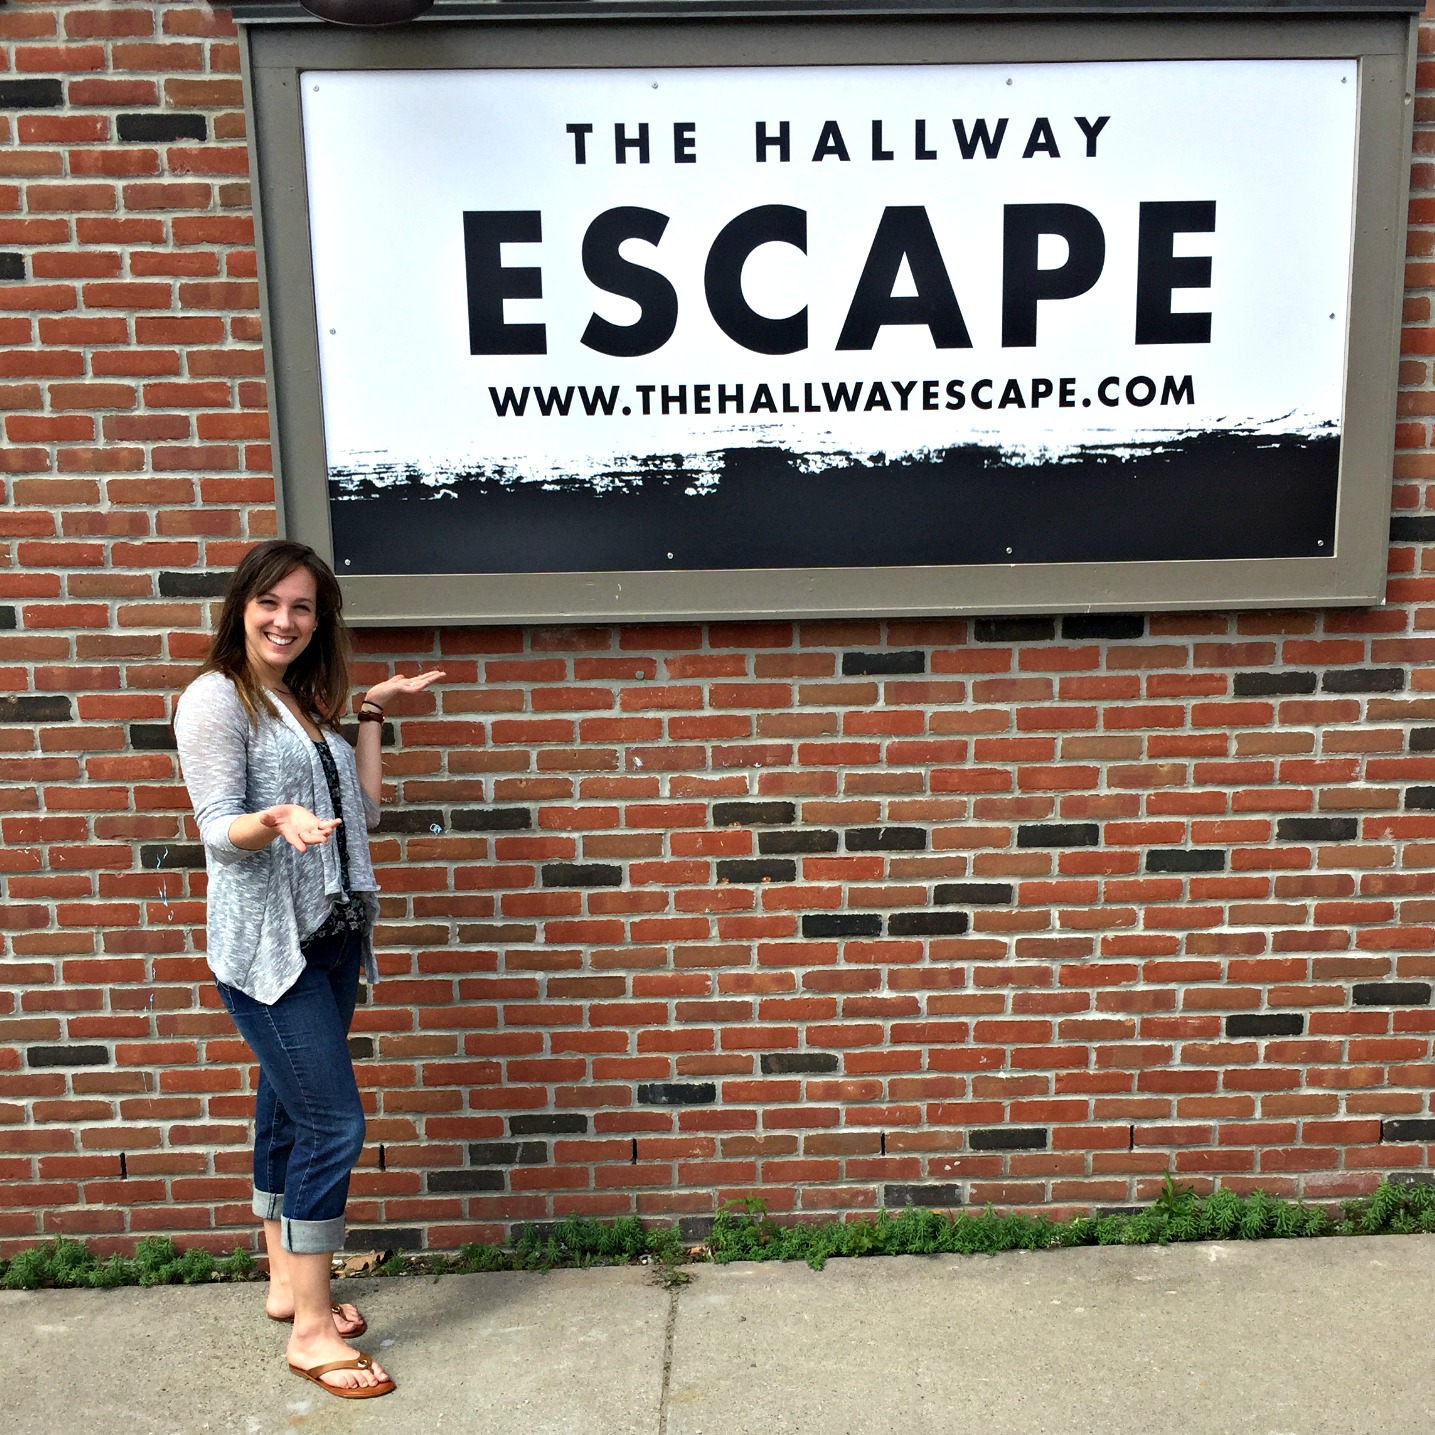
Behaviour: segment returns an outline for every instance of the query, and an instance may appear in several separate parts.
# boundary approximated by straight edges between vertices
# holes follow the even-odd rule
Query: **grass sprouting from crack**
[[[251,1254],[237,1247],[229,1256],[216,1259],[209,1251],[196,1248],[181,1251],[169,1237],[151,1237],[139,1241],[134,1257],[115,1255],[103,1258],[91,1252],[84,1242],[60,1237],[0,1261],[0,1285],[9,1290],[60,1287],[112,1288],[122,1286],[148,1286],[248,1280],[258,1269]]]
[[[609,1221],[573,1216],[542,1229],[526,1225],[511,1248],[471,1242],[455,1252],[385,1253],[367,1271],[378,1276],[548,1270],[643,1263],[651,1267],[656,1281],[670,1288],[692,1279],[683,1266],[698,1261],[802,1260],[818,1271],[833,1257],[912,1254],[980,1254],[1100,1245],[1139,1245],[1205,1241],[1435,1232],[1435,1184],[1382,1182],[1370,1196],[1344,1201],[1334,1215],[1324,1208],[1254,1192],[1244,1197],[1224,1188],[1203,1196],[1168,1175],[1156,1200],[1140,1211],[1077,1215],[1066,1219],[992,1209],[948,1214],[914,1207],[851,1221],[778,1222],[755,1197],[722,1205],[705,1244],[689,1247],[674,1226],[645,1226],[634,1216]],[[240,1248],[219,1260],[203,1249],[180,1250],[168,1236],[142,1239],[133,1257],[95,1255],[83,1242],[61,1237],[0,1260],[0,1287],[8,1289],[184,1284],[252,1279],[258,1270],[254,1259]]]

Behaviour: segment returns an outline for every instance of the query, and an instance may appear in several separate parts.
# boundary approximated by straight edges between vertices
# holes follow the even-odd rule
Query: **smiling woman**
[[[285,668],[308,644],[316,626],[317,587],[313,574],[306,569],[296,568],[246,604],[244,614],[246,649],[254,668],[272,680],[271,686],[281,687]]]
[[[256,1101],[253,1210],[263,1221],[271,1273],[265,1308],[271,1319],[294,1323],[287,1354],[291,1370],[343,1398],[369,1398],[395,1389],[383,1369],[345,1342],[367,1328],[357,1310],[330,1302],[330,1260],[342,1241],[349,1175],[362,1147],[365,1121],[346,1041],[362,970],[371,984],[378,977],[371,944],[377,889],[365,833],[377,824],[382,791],[380,732],[385,705],[395,696],[422,691],[444,675],[439,671],[386,679],[368,690],[360,706],[357,750],[336,729],[350,693],[340,588],[329,566],[305,545],[276,539],[249,552],[232,577],[203,668],[178,701],[175,728],[182,769],[205,850],[207,874],[207,953],[221,999],[260,1064]]]

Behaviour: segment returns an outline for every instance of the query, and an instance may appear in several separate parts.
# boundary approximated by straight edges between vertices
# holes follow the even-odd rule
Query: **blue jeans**
[[[273,1005],[266,1005],[223,983],[216,983],[222,1000],[260,1065],[256,1102],[253,1210],[260,1218],[281,1221],[283,1248],[308,1255],[341,1249],[350,1173],[362,1150],[365,1122],[346,1039],[356,1003],[362,948],[361,933],[342,933],[305,947],[307,963],[299,979]]]

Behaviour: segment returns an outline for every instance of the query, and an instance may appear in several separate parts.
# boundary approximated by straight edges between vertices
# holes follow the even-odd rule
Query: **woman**
[[[366,832],[377,824],[381,791],[380,742],[384,709],[396,695],[420,692],[445,675],[440,671],[387,679],[370,688],[360,705],[355,749],[336,730],[349,694],[347,644],[337,580],[322,558],[303,544],[276,539],[248,552],[231,579],[204,666],[177,704],[175,725],[180,761],[206,853],[208,958],[222,1000],[259,1062],[254,1159],[254,1211],[263,1221],[270,1271],[266,1308],[271,1319],[294,1323],[286,1352],[291,1370],[341,1398],[374,1398],[396,1388],[382,1368],[345,1341],[363,1334],[366,1324],[353,1306],[330,1303],[330,1259],[342,1245],[349,1174],[363,1146],[364,1119],[347,1044],[361,966],[371,985],[377,978],[371,937],[378,903]]]

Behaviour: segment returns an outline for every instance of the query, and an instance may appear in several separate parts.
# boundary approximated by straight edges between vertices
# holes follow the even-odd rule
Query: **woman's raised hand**
[[[435,682],[447,676],[444,670],[430,670],[413,676],[396,675],[372,686],[367,692],[363,701],[383,709],[394,696],[421,692]]]
[[[279,835],[300,853],[306,852],[310,846],[324,845],[333,831],[340,825],[341,819],[322,819],[298,804],[280,804],[264,810],[257,814],[261,823],[266,827],[277,829]]]

